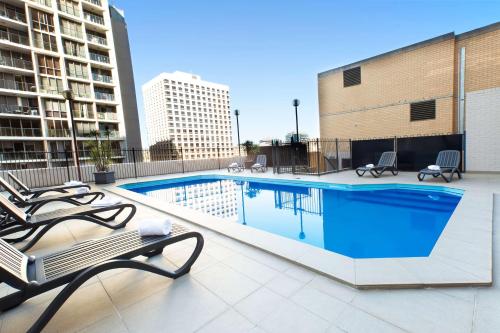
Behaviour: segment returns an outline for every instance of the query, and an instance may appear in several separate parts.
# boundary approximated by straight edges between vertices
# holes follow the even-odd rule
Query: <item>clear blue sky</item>
[[[299,113],[299,130],[315,137],[319,135],[319,126],[317,92],[317,73],[397,48],[453,31],[460,33],[499,21],[500,15],[500,0],[469,1],[449,0],[390,1],[386,0],[345,1],[323,0],[201,0],[197,1],[149,0],[112,0],[111,3],[124,10],[129,32],[139,109],[141,114],[143,138],[145,134],[141,85],[161,72],[184,71],[201,75],[203,79],[229,85],[232,108],[241,109],[240,130],[242,141],[248,139],[256,141],[261,138],[282,138],[295,127],[292,99],[298,97],[301,101]]]

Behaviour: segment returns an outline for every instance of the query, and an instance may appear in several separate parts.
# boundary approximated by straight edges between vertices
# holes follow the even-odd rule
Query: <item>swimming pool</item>
[[[464,191],[445,187],[391,184],[377,185],[345,185],[325,183],[214,175],[204,175],[147,182],[124,184],[122,188],[170,203],[203,212],[226,220],[230,223],[238,223],[302,242],[353,258],[381,258],[428,257],[461,198]]]

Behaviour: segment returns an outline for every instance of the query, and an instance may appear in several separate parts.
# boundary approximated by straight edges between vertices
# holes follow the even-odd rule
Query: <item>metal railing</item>
[[[101,25],[105,25],[105,22],[103,17],[97,15],[84,11],[84,18],[88,21]]]
[[[13,105],[5,104],[0,104],[0,113],[7,114],[20,115],[39,116],[39,112],[37,108],[30,107],[26,106]]]
[[[65,111],[58,111],[46,110],[45,113],[46,117],[51,118],[55,117],[58,118],[67,118],[67,112]]]
[[[67,72],[68,76],[76,78],[85,79],[87,80],[88,79],[88,75],[86,71],[79,73],[73,71],[67,70]]]
[[[65,50],[65,54],[72,56],[83,58],[86,58],[86,54],[85,50],[67,49]]]
[[[65,27],[61,25],[61,32],[69,36],[75,37],[79,39],[83,39],[83,32],[80,30],[67,27]]]
[[[97,115],[99,120],[117,120],[117,114],[113,112],[98,112]]]
[[[89,53],[90,59],[96,61],[104,63],[110,63],[110,58],[107,56],[90,52]]]
[[[102,37],[90,34],[87,31],[87,41],[90,42],[102,45],[107,46],[107,39]]]
[[[29,46],[29,39],[27,35],[19,34],[20,33],[15,33],[11,31],[5,32],[7,31],[0,31],[0,39],[9,41],[13,43],[16,43]]]
[[[112,76],[104,75],[102,74],[92,73],[93,80],[96,81],[107,83],[113,83],[113,81]]]
[[[1,16],[14,20],[21,22],[26,23],[26,15],[23,13],[7,8],[3,7],[5,8],[0,8],[0,16]]]
[[[101,92],[95,91],[95,98],[100,100],[104,100],[113,101],[115,100],[115,95],[113,94]]]
[[[100,6],[101,8],[102,4],[100,0],[83,0],[86,2],[90,3],[94,5],[99,6]]]
[[[0,88],[7,89],[23,91],[31,91],[31,87],[34,86],[34,83],[20,82],[8,79],[0,79]]]
[[[32,0],[30,1],[35,2],[48,7],[52,7],[52,3],[51,0]]]
[[[130,178],[207,170],[224,169],[233,162],[242,162],[242,157],[232,156],[223,158],[220,153],[215,158],[197,159],[185,159],[182,149],[174,148],[131,149],[127,150],[117,149],[111,151],[112,161],[109,170],[114,171],[116,179]],[[74,160],[75,154],[71,151],[32,151],[30,152],[0,152],[0,174],[3,178],[8,179],[6,172],[10,171],[30,187],[38,187],[56,185],[78,178],[78,171]],[[95,167],[88,150],[79,150],[80,162],[80,171],[83,182],[94,182]]]
[[[18,58],[2,56],[0,54],[0,65],[18,68],[29,70],[33,70],[33,63],[30,61]]]
[[[48,136],[51,137],[70,137],[71,133],[69,129],[48,129]]]
[[[40,137],[42,136],[42,132],[40,128],[24,128],[4,127],[0,127],[0,135],[3,136],[24,137]]]

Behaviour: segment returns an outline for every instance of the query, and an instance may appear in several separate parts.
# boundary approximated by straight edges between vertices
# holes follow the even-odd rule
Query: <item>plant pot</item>
[[[107,184],[114,183],[115,181],[115,176],[114,171],[108,171],[106,172],[94,172],[95,182],[97,184]]]

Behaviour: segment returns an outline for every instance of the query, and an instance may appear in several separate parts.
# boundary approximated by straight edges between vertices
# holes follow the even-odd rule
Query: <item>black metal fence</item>
[[[265,153],[272,162],[273,172],[278,174],[283,173],[321,175],[359,167],[371,163],[376,164],[384,151],[397,151],[397,162],[399,170],[406,171],[417,171],[431,164],[435,163],[437,155],[441,150],[459,150],[462,155],[462,161],[461,169],[465,172],[465,134],[444,134],[435,135],[404,137],[380,138],[361,140],[317,139],[298,142],[286,142],[274,141],[270,147],[261,148],[260,153]]]
[[[132,149],[128,150],[112,150],[112,161],[108,169],[115,172],[115,179],[133,178],[166,174],[191,172],[195,171],[224,169],[231,163],[237,161],[241,163],[244,157],[232,156],[217,149],[217,153],[213,157],[198,159],[189,159],[185,158],[182,150],[170,149],[153,149],[149,150]],[[48,152],[44,151],[35,151],[31,152],[0,152],[0,175],[6,179],[8,170],[13,173],[30,187],[39,187],[56,185],[71,180],[77,180],[79,172],[75,162],[75,155],[73,151]],[[90,151],[79,151],[80,171],[82,182],[94,182],[95,165],[90,158]]]

